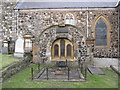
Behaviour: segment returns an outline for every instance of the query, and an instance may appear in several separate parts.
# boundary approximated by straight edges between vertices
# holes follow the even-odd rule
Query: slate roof
[[[117,5],[117,7],[120,6],[120,0]]]
[[[14,9],[46,9],[53,8],[51,9],[56,8],[82,8],[89,7],[93,8],[98,7],[98,8],[103,7],[109,7],[107,8],[112,7],[116,7],[117,3],[117,1],[107,2],[84,2],[80,0],[80,2],[63,2],[65,1],[61,2],[49,2],[51,1],[47,2],[32,2],[34,1],[30,2],[31,1],[29,0],[29,2],[26,2],[26,0],[20,0]]]

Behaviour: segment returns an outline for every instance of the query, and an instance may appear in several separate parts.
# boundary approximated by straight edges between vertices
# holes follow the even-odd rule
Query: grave
[[[1,43],[3,43],[2,48],[2,54],[8,54],[8,42],[9,41],[5,40]]]
[[[64,61],[57,61],[56,64],[58,67],[67,67],[67,62],[66,64],[67,60],[66,62]]]
[[[20,58],[24,56],[24,40],[22,36],[20,35],[19,34],[18,38],[15,43],[15,51],[14,56],[16,57],[20,57]]]
[[[44,68],[36,75],[34,75],[33,79],[39,81],[61,81],[76,82],[81,82],[86,80],[84,78],[80,78],[83,76],[80,70],[77,69],[79,68],[69,68],[69,72],[68,73],[68,68],[64,68],[54,67],[51,68],[49,67],[47,72],[46,68]]]
[[[15,42],[11,40],[11,41],[8,42],[8,48],[9,54],[13,54],[15,49]]]
[[[100,75],[104,75],[105,74],[100,68],[96,67],[88,67],[89,72],[93,74]]]
[[[43,81],[62,81],[75,82],[79,82],[86,81],[87,75],[87,68],[83,66],[81,66],[81,64],[74,68],[75,67],[71,67],[71,66],[67,61],[67,59],[65,63],[65,61],[58,61],[55,63],[56,64],[50,67],[46,65],[44,66],[46,67],[41,67],[40,69],[40,63],[39,65],[36,63],[38,65],[37,72],[36,71],[32,66],[31,68],[31,76],[32,80]],[[34,73],[35,72],[37,73]]]

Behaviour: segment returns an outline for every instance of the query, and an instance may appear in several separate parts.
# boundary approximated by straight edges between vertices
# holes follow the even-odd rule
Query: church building
[[[66,60],[71,62],[75,62],[79,60],[79,59],[84,61],[89,59],[90,63],[94,64],[94,58],[118,58],[119,52],[119,30],[120,22],[119,24],[120,14],[120,5],[119,1],[115,0],[97,0],[93,2],[93,0],[85,1],[80,0],[67,2],[62,0],[57,2],[48,0],[48,1],[44,0],[37,2],[39,1],[25,0],[20,0],[17,2],[3,2],[1,8],[2,6],[2,21],[1,25],[2,27],[2,31],[0,31],[1,35],[1,39],[3,43],[2,47],[3,49],[3,53],[6,52],[5,46],[8,50],[7,54],[8,53],[12,53],[15,57],[24,57],[24,53],[27,52],[32,52],[33,58],[33,62],[35,62],[39,61],[45,63],[49,63],[57,61],[64,61]],[[5,42],[8,42],[8,45],[5,44]]]

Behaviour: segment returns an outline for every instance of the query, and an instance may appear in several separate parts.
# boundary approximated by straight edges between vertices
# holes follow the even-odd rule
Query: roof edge
[[[120,1],[118,0],[117,4],[116,5],[117,8],[120,4]]]

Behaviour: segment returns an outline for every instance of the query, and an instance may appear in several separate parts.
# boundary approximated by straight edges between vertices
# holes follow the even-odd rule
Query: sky
[[[119,0],[24,0],[30,2],[32,1],[35,2],[117,2]]]
[[[115,2],[120,1],[120,0],[15,0],[18,1],[31,2]],[[16,1],[14,0],[5,0],[8,1]]]
[[[56,2],[111,2],[115,1],[115,2],[119,0],[32,0],[34,1],[39,1],[43,2],[47,1]],[[31,1],[31,0],[27,0],[30,1]]]

